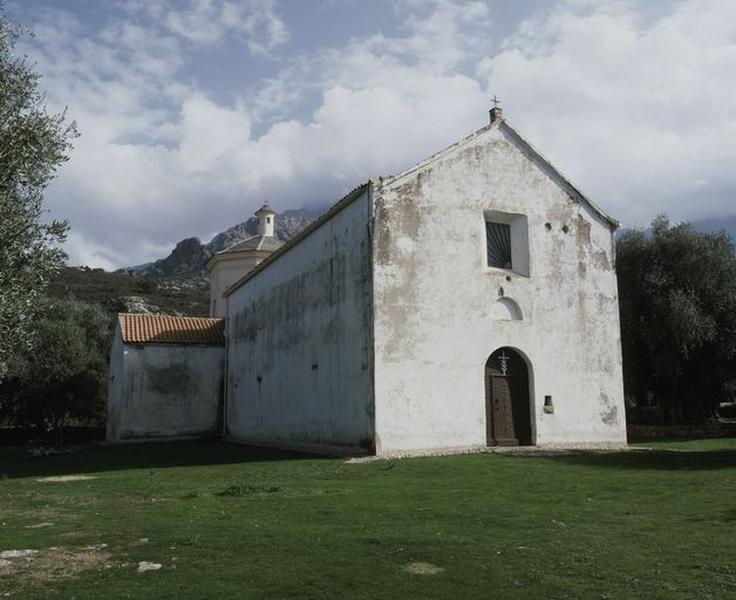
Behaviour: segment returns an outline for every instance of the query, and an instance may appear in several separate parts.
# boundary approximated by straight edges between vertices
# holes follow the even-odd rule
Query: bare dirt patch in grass
[[[427,562],[417,561],[416,561],[405,564],[403,570],[411,574],[418,575],[436,575],[443,572],[444,568],[432,564]]]
[[[58,534],[59,537],[70,538],[75,538],[84,537],[88,535],[86,531],[82,530],[72,530],[74,531],[69,531]]]
[[[10,590],[20,593],[27,588],[72,577],[83,571],[95,568],[106,563],[111,556],[101,543],[95,546],[75,547],[50,547],[45,549],[18,551],[7,551],[3,553],[5,558],[0,564],[0,577],[5,585],[10,584]],[[0,585],[1,592],[4,586]]]
[[[97,479],[97,476],[81,475],[64,475],[62,476],[50,476],[36,479],[37,482],[65,482],[80,481]]]
[[[149,571],[161,570],[163,564],[146,561],[141,561],[138,563],[137,572],[141,573]]]
[[[24,550],[8,550],[0,552],[0,559],[10,559],[27,558],[37,553],[39,551],[30,549],[26,549]]]

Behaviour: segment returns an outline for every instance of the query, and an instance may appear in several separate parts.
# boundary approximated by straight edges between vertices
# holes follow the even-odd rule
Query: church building
[[[500,108],[493,108],[488,125],[401,174],[370,179],[353,190],[290,242],[282,246],[273,235],[274,212],[266,205],[259,211],[260,233],[210,259],[212,316],[224,319],[224,354],[218,430],[222,436],[247,443],[334,453],[382,455],[474,449],[498,445],[612,447],[626,444],[614,236],[617,224],[562,175],[505,121]],[[117,400],[116,415],[124,411],[124,399]]]

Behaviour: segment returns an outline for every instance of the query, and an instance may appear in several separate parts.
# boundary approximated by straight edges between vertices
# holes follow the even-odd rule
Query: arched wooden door
[[[531,444],[531,428],[528,368],[525,361],[519,353],[510,348],[501,348],[490,356],[485,366],[486,427],[487,445],[499,445],[510,446]]]

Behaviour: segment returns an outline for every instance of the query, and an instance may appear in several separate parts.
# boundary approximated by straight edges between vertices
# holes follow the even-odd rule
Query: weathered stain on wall
[[[112,441],[163,437],[200,436],[217,435],[221,429],[221,409],[224,351],[224,346],[154,344],[142,346],[127,345],[122,342],[118,325],[111,353],[108,406],[107,439]]]
[[[160,366],[156,366],[148,364],[144,366],[148,388],[150,392],[163,395],[177,395],[186,394],[192,385],[196,385],[196,382],[192,380],[192,373],[187,360],[180,360],[180,361],[165,365]]]
[[[600,416],[601,420],[605,425],[614,426],[618,424],[618,406],[610,400],[608,396],[605,392],[601,391],[600,396]]]
[[[500,346],[517,348],[528,360],[531,374],[532,428],[535,444],[625,444],[619,325],[616,282],[613,267],[611,224],[592,208],[577,201],[551,171],[499,127],[482,132],[436,159],[399,177],[376,182],[374,193],[374,309],[376,427],[378,452],[485,445],[485,396],[483,376],[485,361]],[[525,214],[528,220],[529,277],[486,266],[485,211]],[[497,320],[490,315],[499,294],[517,302],[524,317],[520,320]],[[554,413],[543,411],[544,395],[554,396]]]
[[[367,452],[373,447],[371,269],[369,228],[370,220],[369,195],[367,191],[228,297],[228,322],[229,363],[226,417],[229,437],[250,442],[320,450],[335,449],[344,452]]]

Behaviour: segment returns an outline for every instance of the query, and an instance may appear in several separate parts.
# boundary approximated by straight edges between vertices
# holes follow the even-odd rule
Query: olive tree
[[[104,422],[107,367],[112,329],[110,317],[100,306],[73,299],[58,300],[42,299],[33,329],[31,349],[15,353],[10,361],[10,374],[0,386],[0,419],[4,424],[23,427],[32,426],[60,431],[67,424],[99,424]]]
[[[653,393],[668,422],[701,421],[716,413],[718,404],[732,396],[736,382],[736,261],[733,244],[726,233],[699,233],[688,223],[672,226],[665,216],[654,220],[650,231],[628,231],[617,242],[617,267],[620,303],[625,386],[627,394],[640,400]]]
[[[0,381],[7,372],[8,364],[14,353],[22,351],[32,342],[31,325],[36,305],[49,276],[64,263],[65,255],[59,244],[65,240],[67,222],[55,221],[44,222],[42,204],[46,187],[56,174],[58,167],[68,159],[72,140],[77,134],[75,122],[66,122],[64,113],[48,112],[43,91],[39,87],[40,76],[24,58],[17,55],[16,42],[19,36],[27,33],[24,29],[8,21],[4,14],[2,1],[0,0]]]

